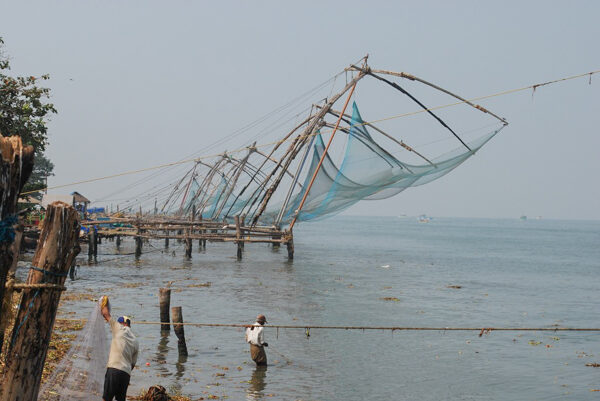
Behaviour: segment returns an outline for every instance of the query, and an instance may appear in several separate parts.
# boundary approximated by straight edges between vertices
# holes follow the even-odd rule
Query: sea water
[[[243,260],[237,262],[235,245],[228,243],[207,243],[207,249],[199,251],[195,240],[192,260],[185,260],[182,244],[172,241],[167,251],[159,240],[146,244],[140,262],[133,261],[133,240],[124,241],[118,252],[113,241],[99,246],[98,264],[88,265],[82,257],[77,281],[68,281],[68,293],[109,294],[115,315],[130,315],[134,320],[159,321],[158,289],[172,282],[171,306],[182,306],[184,322],[252,324],[257,313],[265,314],[270,324],[311,326],[510,327],[600,327],[600,221],[512,220],[435,218],[423,223],[412,217],[359,217],[339,216],[324,221],[299,224],[295,229],[295,259],[288,262],[286,248],[276,249],[264,244],[246,244]],[[152,385],[161,384],[170,391],[201,398],[301,400],[576,400],[599,399],[600,369],[585,364],[600,363],[600,332],[493,332],[479,336],[479,331],[395,331],[300,329],[265,329],[269,367],[265,370],[254,368],[242,329],[184,326],[189,356],[179,358],[175,333],[162,337],[159,326],[132,324],[140,343],[138,366],[132,373],[129,394],[136,394]],[[80,300],[64,302],[58,314],[64,317],[86,317],[94,303]]]

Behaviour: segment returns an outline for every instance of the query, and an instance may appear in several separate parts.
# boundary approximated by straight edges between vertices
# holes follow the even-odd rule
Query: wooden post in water
[[[10,345],[6,357],[6,364],[3,377],[1,401],[14,401],[37,400],[41,377],[60,297],[68,271],[79,251],[78,239],[79,233],[78,212],[71,206],[62,202],[54,202],[48,206],[44,223],[26,283],[30,288],[24,288],[11,337]]]
[[[90,228],[89,226],[88,239],[88,260],[91,261],[93,260],[94,248],[94,236],[95,238],[93,226],[91,226]]]
[[[294,250],[293,235],[291,230],[290,230],[288,235],[289,235],[287,242],[286,242],[288,254],[288,258],[289,260],[293,260],[294,258]]]
[[[141,234],[141,230],[139,221],[138,219],[137,228],[137,234],[139,234],[135,236],[135,259],[139,259],[142,253],[142,243],[143,243],[142,239],[140,235]]]
[[[170,304],[171,288],[160,288],[159,291],[160,320],[162,324],[161,325],[161,332],[170,332],[170,318],[169,314]]]
[[[202,240],[202,245],[203,249],[206,249],[207,240],[208,239],[204,238]],[[206,234],[208,231],[205,229],[203,229],[202,232],[202,234]],[[202,215],[200,212],[200,216],[202,219]]]
[[[122,236],[118,235],[116,237],[116,247],[119,248],[120,248],[121,242],[121,237]]]
[[[165,242],[165,248],[169,249],[169,230],[164,231],[165,235],[166,233]]]
[[[273,249],[279,249],[281,244],[280,242],[273,242],[272,245]],[[274,235],[270,238],[279,240],[281,239],[281,235]],[[276,226],[276,230],[281,231],[281,227],[282,226],[278,225]]]
[[[178,351],[180,356],[186,356],[188,355],[185,337],[184,330],[182,312],[182,307],[172,307],[171,310],[173,326],[176,335],[178,339]]]
[[[233,218],[235,219],[236,233],[237,254],[237,259],[240,260],[242,259],[243,245],[240,223],[240,219],[238,214]]]
[[[3,229],[3,235],[0,236],[0,308],[3,303],[5,290],[5,285],[8,272],[15,258],[18,258],[19,250],[15,252],[12,247],[14,240],[11,229],[17,221],[17,217],[15,214],[17,210],[17,201],[21,190],[32,172],[34,161],[34,150],[32,146],[23,146],[21,138],[16,136],[10,137],[4,137],[0,134],[0,198],[2,201],[0,209],[0,225]]]
[[[187,236],[185,240],[185,254],[186,258],[190,259],[192,256],[192,241],[191,236],[193,233],[193,225],[190,225],[190,226],[186,231]],[[191,216],[190,217],[190,221],[193,223],[195,216],[195,205],[193,205],[192,210]]]

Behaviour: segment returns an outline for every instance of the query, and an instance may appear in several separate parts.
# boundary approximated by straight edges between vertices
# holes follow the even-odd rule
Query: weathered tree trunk
[[[1,155],[0,160],[0,305],[2,305],[4,297],[6,280],[8,272],[13,262],[14,258],[18,256],[18,248],[16,254],[12,250],[12,245],[14,241],[13,232],[13,226],[16,221],[17,202],[20,192],[30,175],[33,168],[34,156],[34,150],[32,146],[23,146],[20,137],[4,137],[0,135],[0,151]],[[3,319],[2,313],[0,307],[0,320]]]
[[[2,353],[2,349],[4,342],[4,334],[10,319],[8,316],[12,316],[10,309],[13,308],[12,302],[13,290],[7,288],[4,294],[4,302],[0,302],[0,316],[5,316],[0,321],[0,356]],[[23,225],[19,223],[15,230],[15,239],[12,245],[11,251],[13,254],[13,262],[9,269],[6,282],[8,284],[11,280],[14,282],[21,242],[23,234]]]
[[[14,401],[37,400],[41,377],[61,293],[68,271],[80,249],[78,244],[79,228],[78,214],[72,206],[62,202],[55,202],[48,206],[43,227],[26,284],[31,288],[24,289],[11,338],[10,346],[6,356],[6,364],[0,401]]]

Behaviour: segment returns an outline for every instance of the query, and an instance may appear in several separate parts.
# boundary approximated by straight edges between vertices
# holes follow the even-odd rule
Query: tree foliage
[[[16,135],[21,137],[24,144],[33,145],[35,152],[35,163],[33,172],[23,192],[44,188],[46,176],[51,176],[54,166],[44,155],[48,139],[47,134],[48,130],[47,123],[50,115],[57,112],[53,104],[48,102],[50,95],[50,89],[38,86],[40,82],[49,79],[49,75],[36,76],[12,76],[8,75],[10,68],[10,59],[3,53],[4,41],[0,36],[0,133],[4,136],[11,136]]]

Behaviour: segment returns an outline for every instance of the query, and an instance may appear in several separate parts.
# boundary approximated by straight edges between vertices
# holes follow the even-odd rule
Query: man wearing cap
[[[136,365],[139,346],[136,338],[130,329],[131,323],[130,317],[122,316],[115,320],[110,314],[110,309],[108,306],[108,297],[104,296],[101,302],[103,316],[110,326],[112,335],[112,339],[105,377],[103,399],[105,401],[112,401],[114,397],[118,401],[125,401],[127,389],[129,384],[131,371]]]
[[[257,317],[256,321],[253,325],[246,328],[246,332],[245,334],[246,340],[250,345],[251,358],[255,362],[257,366],[267,366],[267,357],[264,348],[269,345],[264,341],[263,326],[267,321],[265,316],[260,313]]]

